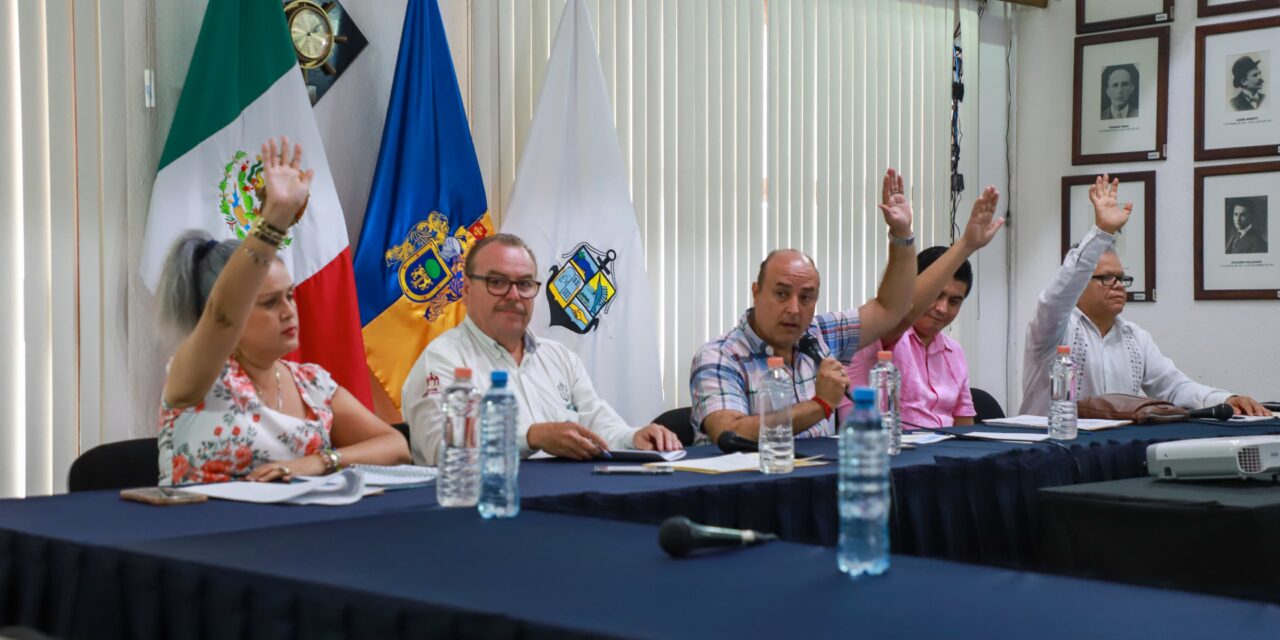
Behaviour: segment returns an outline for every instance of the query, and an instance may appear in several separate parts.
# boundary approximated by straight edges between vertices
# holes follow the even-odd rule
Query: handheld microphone
[[[717,438],[717,446],[722,452],[727,453],[743,452],[748,453],[758,451],[758,443],[731,431],[725,431]]]
[[[666,519],[661,525],[659,531],[659,545],[669,555],[676,558],[685,557],[695,550],[722,547],[751,546],[777,540],[777,535],[757,532],[752,530],[743,530],[694,524],[688,517],[675,516]]]
[[[1213,419],[1221,421],[1228,421],[1234,414],[1234,409],[1229,405],[1224,403],[1209,407],[1190,410],[1187,413],[1189,419]]]
[[[798,350],[803,354],[813,360],[815,366],[822,362],[823,358],[817,338],[810,334],[806,333],[800,339],[798,345]]]

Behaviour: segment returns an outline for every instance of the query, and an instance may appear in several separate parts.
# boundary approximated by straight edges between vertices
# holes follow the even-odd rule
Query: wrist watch
[[[912,234],[904,238],[895,237],[890,231],[889,236],[891,245],[907,247],[913,246],[915,242],[915,236]]]

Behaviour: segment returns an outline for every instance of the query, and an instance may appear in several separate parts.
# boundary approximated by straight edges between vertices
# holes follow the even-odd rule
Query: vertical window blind
[[[587,0],[623,151],[655,301],[666,403],[670,407],[687,405],[689,364],[697,347],[731,328],[751,303],[750,288],[765,253],[774,248],[798,247],[815,258],[823,281],[818,311],[856,307],[873,296],[887,256],[886,227],[877,209],[882,173],[891,166],[905,173],[914,207],[918,247],[949,243],[951,34],[960,21],[967,51],[976,51],[977,13],[972,1],[936,0]],[[494,215],[501,220],[564,0],[497,0],[472,4],[471,92],[472,125]]]
[[[123,11],[120,6],[75,0],[0,0],[0,124],[0,309],[0,497],[35,495],[65,490],[66,472],[82,448],[130,435],[124,325],[128,314],[123,275],[129,249],[124,230],[126,133],[123,126],[122,47]],[[123,423],[120,434],[107,434],[102,427],[112,421]]]

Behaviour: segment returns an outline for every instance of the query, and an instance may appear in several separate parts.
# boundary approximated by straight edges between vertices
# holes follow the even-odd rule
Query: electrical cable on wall
[[[963,61],[962,32],[962,25],[959,0],[955,0],[954,5],[955,23],[952,46],[952,77],[950,175],[951,180],[949,222],[950,241],[954,243],[959,232],[957,221],[957,215],[961,197],[965,188],[963,175],[960,171],[961,145],[963,138],[961,123],[960,106],[965,94]],[[980,21],[987,7],[987,0],[977,0],[977,16]]]

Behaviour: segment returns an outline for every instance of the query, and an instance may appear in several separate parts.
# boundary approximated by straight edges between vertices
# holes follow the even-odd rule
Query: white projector
[[[1239,478],[1269,480],[1274,481],[1280,480],[1280,436],[1240,436],[1182,440],[1149,445],[1147,449],[1147,465],[1150,476],[1168,479],[1220,479]]]

